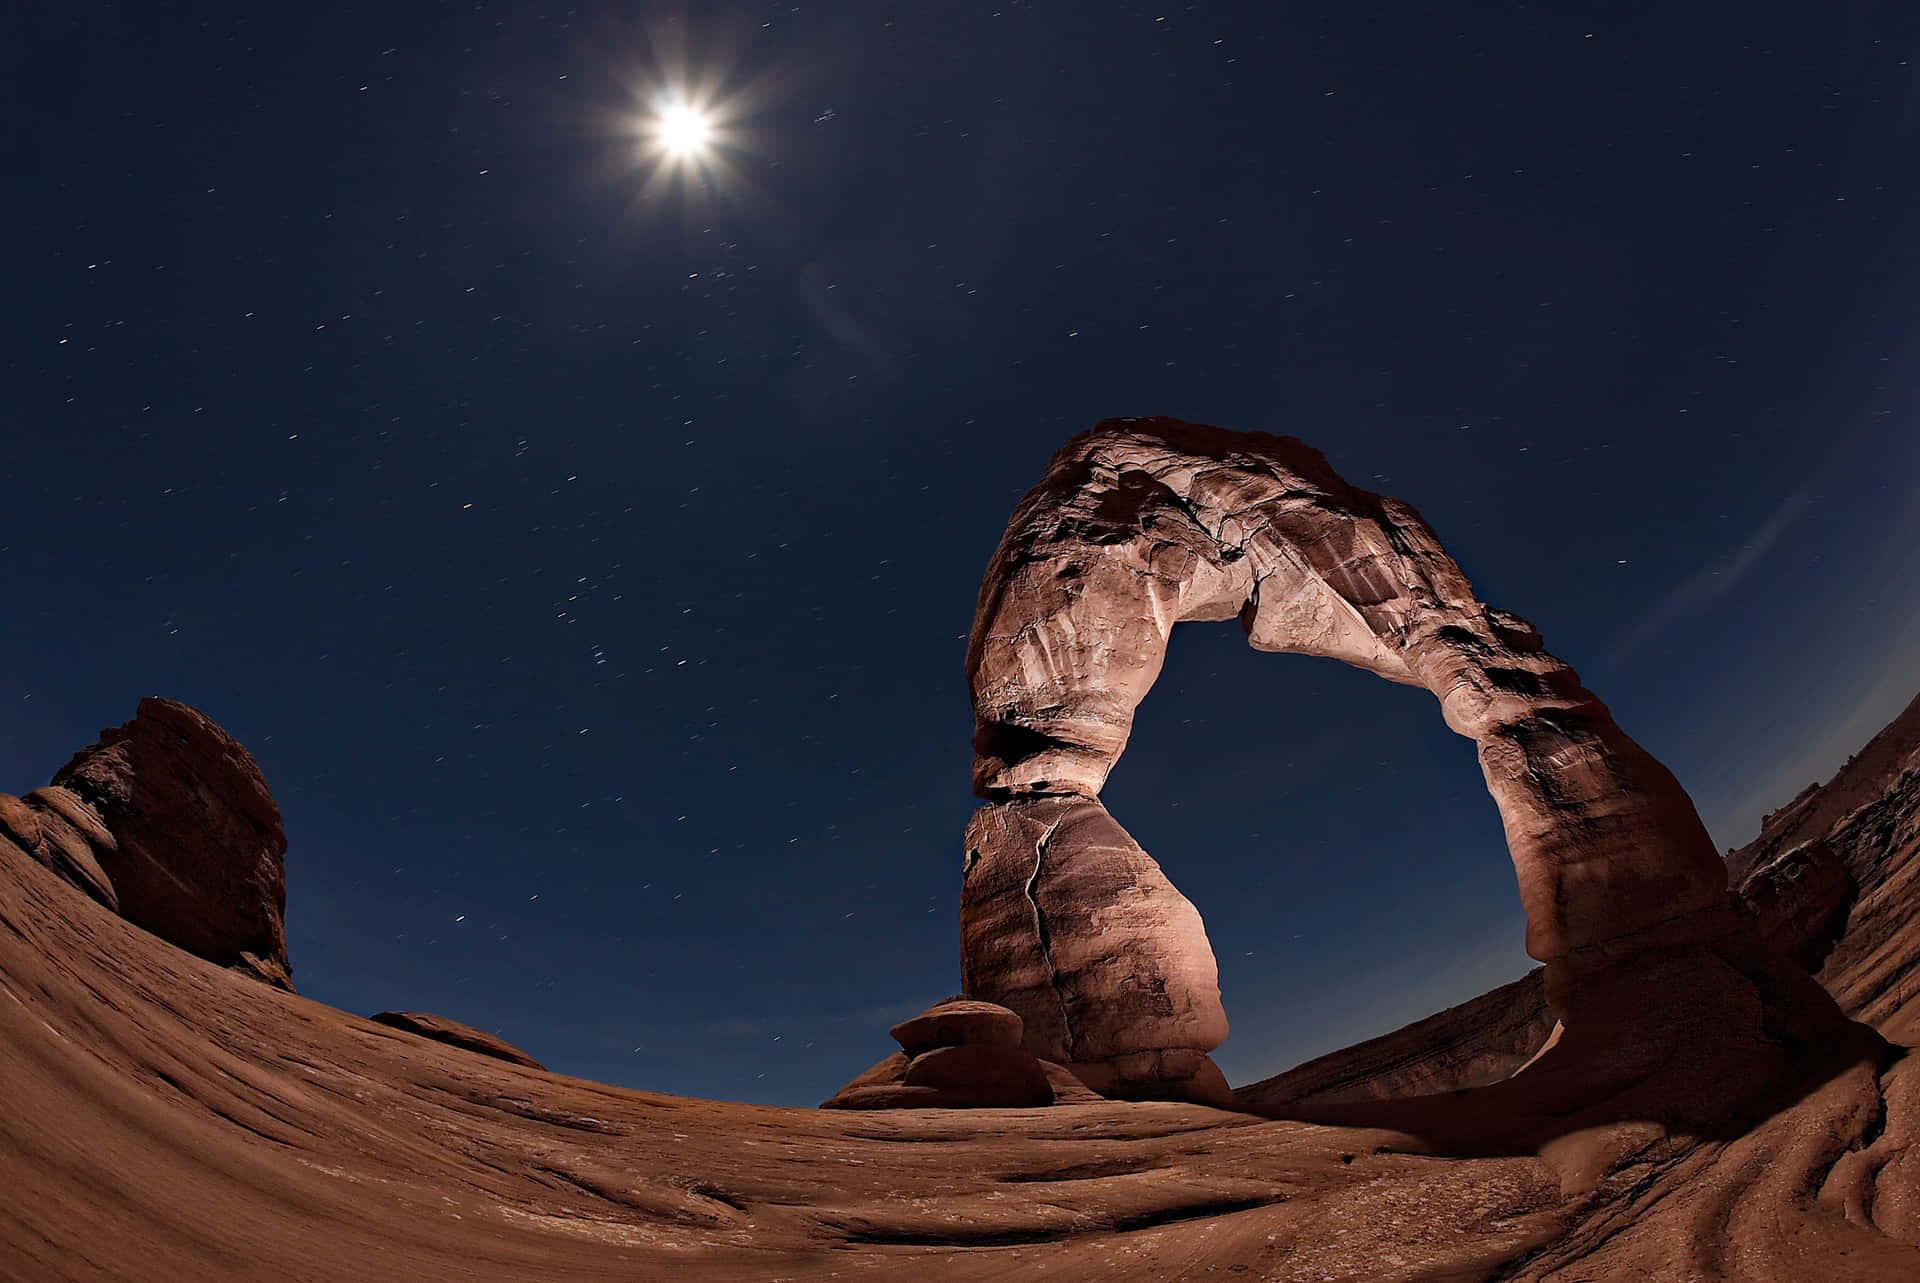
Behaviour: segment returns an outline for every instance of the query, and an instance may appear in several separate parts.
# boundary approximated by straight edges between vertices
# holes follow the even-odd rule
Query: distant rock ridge
[[[206,715],[176,700],[143,698],[132,721],[101,731],[99,742],[79,752],[55,774],[52,784],[17,798],[0,793],[0,840],[7,840],[137,926],[191,953],[289,991],[293,989],[284,931],[286,841],[278,809],[251,754]]]
[[[1093,1089],[1113,1096],[1191,1098],[1218,1073],[1207,1055],[1227,1034],[1213,954],[1198,912],[1104,807],[1097,794],[1129,738],[1135,709],[1156,680],[1175,623],[1238,618],[1254,649],[1331,657],[1434,693],[1448,728],[1475,741],[1486,784],[1501,814],[1527,923],[1527,952],[1546,963],[1543,990],[1562,1027],[1530,1080],[1539,1089],[1555,1067],[1587,1059],[1613,1068],[1564,1078],[1573,1093],[1658,1073],[1708,1074],[1705,1061],[1673,1056],[1679,1045],[1717,1043],[1757,1092],[1791,1047],[1843,1022],[1831,1001],[1793,967],[1775,960],[1726,888],[1726,871],[1689,798],[1669,771],[1628,736],[1523,618],[1483,604],[1433,531],[1407,503],[1350,487],[1316,450],[1294,439],[1152,418],[1107,420],[1065,443],[1014,512],[982,580],[966,662],[975,715],[973,790],[988,801],[966,828],[960,920],[963,991],[1019,1012],[1032,1053],[1069,1064]]]
[[[1725,861],[1729,886],[1738,887],[1754,869],[1780,853],[1811,840],[1826,837],[1856,808],[1881,801],[1911,764],[1916,751],[1920,751],[1920,695],[1858,751],[1825,783],[1808,784],[1791,802],[1763,817],[1759,835],[1743,846],[1727,853]],[[1857,874],[1869,871],[1864,863]]]
[[[1269,1113],[1296,1101],[1335,1103],[1425,1095],[1483,1086],[1506,1079],[1541,1050],[1553,1032],[1556,1020],[1547,1003],[1543,968],[1535,968],[1523,978],[1391,1032],[1312,1059],[1286,1072],[1234,1091],[1241,1107]]]
[[[1920,1042],[1920,982],[1906,943],[1920,932],[1920,696],[1824,784],[1775,817],[1753,842],[1728,855],[1729,874],[1740,871],[1743,898],[1774,906],[1762,923],[1789,937],[1799,930],[1801,955],[1847,1014],[1879,1029],[1895,1042]]]

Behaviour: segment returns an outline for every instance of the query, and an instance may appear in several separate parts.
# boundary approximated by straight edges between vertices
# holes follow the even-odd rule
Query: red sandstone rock
[[[697,1283],[860,1277],[962,1283],[1034,1279],[1316,1278],[1371,1283],[1500,1277],[1520,1283],[1698,1278],[1743,1283],[1813,1280],[1908,1283],[1920,1264],[1920,1055],[1892,1060],[1844,1035],[1782,1083],[1763,1115],[1725,1109],[1704,1129],[1673,1124],[1657,1092],[1615,1101],[1611,1112],[1534,1116],[1523,1136],[1511,1116],[1551,1096],[1531,1083],[1543,1062],[1502,1087],[1399,1102],[1389,1124],[1307,1126],[1168,1103],[1062,1103],[1046,1109],[812,1111],[679,1098],[540,1073],[394,1033],[293,995],[274,994],[175,948],[90,901],[9,840],[0,856],[0,1189],[28,1191],[0,1210],[0,1274],[24,1279],[367,1280],[672,1278]],[[1913,876],[1920,867],[1920,780],[1903,770],[1877,800],[1855,807],[1822,839],[1861,875],[1862,896],[1826,970],[1894,1029],[1920,976]],[[1749,980],[1707,950],[1688,968],[1630,967],[1615,1002],[1661,1019],[1668,980],[1697,995],[1717,965],[1733,1008],[1754,1000]],[[1714,1032],[1679,1051],[1709,1074],[1751,1065],[1720,1053]],[[943,1089],[881,1086],[918,1104],[945,1100]],[[1721,1100],[1709,1090],[1694,1103],[1694,1120]]]
[[[848,1278],[979,1283],[1046,1279],[1325,1278],[1357,1283],[1501,1277],[1521,1283],[1694,1278],[1763,1283],[1792,1279],[1903,1283],[1919,1274],[1920,1060],[1847,1063],[1786,1098],[1771,1117],[1710,1141],[1643,1122],[1571,1131],[1534,1149],[1437,1151],[1421,1132],[1265,1122],[1182,1104],[1096,1102],[1027,1110],[910,1109],[861,1113],[770,1108],[674,1097],[532,1072],[428,1041],[400,1040],[356,1017],[249,983],[171,947],[62,887],[46,868],[8,847],[0,857],[0,1071],[0,1184],[28,1192],[0,1214],[0,1272],[25,1279],[366,1280],[669,1278],[697,1283]],[[1567,1175],[1587,1179],[1589,1193],[1565,1193]]]
[[[1157,677],[1170,629],[1177,621],[1241,619],[1256,649],[1330,656],[1434,692],[1449,727],[1477,741],[1487,782],[1505,822],[1529,923],[1529,950],[1543,961],[1723,902],[1724,872],[1688,799],[1667,771],[1622,733],[1564,663],[1545,652],[1526,621],[1482,604],[1433,531],[1404,503],[1350,488],[1311,447],[1291,438],[1229,432],[1168,419],[1108,420],[1064,446],[1015,512],[983,583],[967,660],[977,718],[975,788],[988,799],[1058,792],[1094,797],[1125,744],[1134,709]]]
[[[920,1015],[892,1027],[891,1035],[911,1057],[936,1048],[975,1044],[1018,1048],[1022,1041],[1022,1021],[1017,1014],[1004,1006],[957,997],[935,1005]]]
[[[1755,919],[1818,967],[1817,977],[1850,1016],[1869,1023],[1899,1042],[1920,1041],[1920,978],[1912,970],[1908,941],[1920,932],[1920,697],[1916,699],[1825,784],[1803,792],[1792,804],[1768,817],[1755,841],[1728,855],[1729,872],[1745,871],[1741,891],[1753,899]]]
[[[996,1088],[937,1089],[917,1085],[907,1090],[906,1077],[910,1059],[904,1052],[890,1055],[845,1085],[820,1107],[834,1109],[971,1108],[985,1104],[1003,1105],[1028,1099],[1018,1094],[1007,1095]],[[1042,1060],[1036,1062],[1051,1090],[1051,1103],[1058,1105],[1093,1103],[1106,1099],[1090,1089],[1066,1066]]]
[[[1916,749],[1920,747],[1920,696],[1916,698],[1824,784],[1810,784],[1788,804],[1764,817],[1760,832],[1753,841],[1726,855],[1728,885],[1739,888],[1753,869],[1781,853],[1812,840],[1823,839],[1843,824],[1851,813],[1863,807],[1881,804],[1910,766]]]
[[[967,830],[961,911],[963,988],[969,993],[1013,1008],[1023,1020],[1027,1050],[1060,1063],[1087,1062],[1166,1048],[1212,1049],[1227,1035],[1214,960],[1199,914],[1095,799],[1045,797],[992,805],[976,813]]]
[[[537,1070],[544,1070],[544,1066],[523,1051],[502,1039],[463,1023],[426,1013],[387,1011],[370,1016],[371,1021],[479,1054]]]
[[[1563,1016],[1583,1005],[1586,1034],[1603,1040],[1621,967],[1644,954],[1647,967],[1668,975],[1672,958],[1698,961],[1704,1004],[1724,988],[1699,946],[1745,973],[1768,970],[1725,888],[1725,872],[1690,801],[1671,773],[1629,737],[1522,618],[1484,605],[1433,532],[1407,504],[1349,487],[1316,451],[1291,438],[1225,431],[1169,419],[1111,419],[1065,444],[1014,514],[983,580],[966,662],[976,717],[974,791],[994,803],[970,823],[961,913],[963,978],[968,993],[1018,1010],[1029,1048],[1046,1057],[1092,1062],[1155,1049],[1211,1049],[1225,1034],[1212,955],[1197,914],[1095,799],[1161,666],[1170,630],[1178,621],[1240,619],[1254,648],[1332,657],[1434,693],[1447,726],[1477,743],[1484,778],[1502,817],[1527,921],[1527,951],[1548,963],[1548,999]],[[1772,1000],[1812,1003],[1801,1022],[1840,1021],[1825,998],[1766,980]]]
[[[1770,857],[1765,863],[1751,868],[1737,890],[1741,903],[1753,917],[1759,934],[1770,947],[1812,972],[1818,972],[1846,925],[1848,912],[1857,897],[1858,887],[1844,861],[1824,840],[1816,839]]]
[[[1107,1098],[1089,1088],[1071,1069],[1055,1062],[1040,1060],[1040,1064],[1052,1088],[1054,1104],[1060,1105],[1103,1102]]]
[[[1920,858],[1914,816],[1920,809],[1920,709],[1918,699],[1825,785],[1813,785],[1763,821],[1761,835],[1729,856],[1729,867],[1746,870],[1738,885],[1739,900],[1766,947],[1815,972],[1830,991],[1843,995],[1842,1010],[1904,1040],[1920,1030],[1920,1004],[1912,1004],[1899,980],[1909,961],[1887,946],[1912,928]],[[1546,1000],[1542,968],[1525,978],[1389,1034],[1324,1056],[1236,1092],[1241,1105],[1256,1112],[1275,1113],[1295,1103],[1322,1104],[1427,1094],[1488,1085],[1512,1075],[1544,1046],[1556,1023]],[[1862,901],[1855,869],[1874,891]],[[1840,958],[1828,966],[1839,939],[1848,943]]]
[[[0,840],[9,840],[25,853],[56,872],[101,904],[118,912],[118,896],[95,855],[95,849],[110,849],[114,842],[99,821],[64,790],[41,789],[22,798],[0,793]]]
[[[890,1087],[902,1085],[906,1068],[911,1059],[905,1052],[896,1052],[885,1058],[841,1087],[834,1096],[822,1103],[821,1108],[843,1108],[856,1107],[845,1103],[848,1098],[860,1098],[858,1094],[872,1087]]]
[[[906,1050],[886,1058],[841,1088],[822,1108],[849,1109],[1024,1107],[1044,1106],[1053,1102],[1055,1076],[1021,1045],[1021,1018],[1003,1006],[956,997],[934,1005],[921,1015],[893,1027],[891,1034]]]
[[[285,839],[278,811],[254,760],[233,738],[199,711],[168,699],[143,699],[132,722],[102,731],[99,743],[79,753],[55,775],[54,784],[96,816],[114,844],[93,849],[127,919],[193,954],[243,970],[278,987],[292,988],[283,927]]]
[[[937,1047],[912,1058],[903,1076],[903,1085],[1003,1090],[1021,1104],[1036,1106],[1051,1104],[1052,1090],[1038,1060],[1021,1048],[977,1044]]]
[[[1229,1110],[1244,1108],[1211,1058],[1198,1050],[1180,1048],[1134,1052],[1104,1060],[1076,1062],[1065,1067],[1086,1087],[1105,1099],[1143,1101],[1184,1101]]]
[[[845,1089],[821,1105],[823,1109],[872,1111],[914,1109],[957,1110],[1027,1108],[1051,1104],[1051,1092],[1042,1100],[1024,1086],[996,1084],[944,1086],[892,1084],[876,1084],[863,1087]]]

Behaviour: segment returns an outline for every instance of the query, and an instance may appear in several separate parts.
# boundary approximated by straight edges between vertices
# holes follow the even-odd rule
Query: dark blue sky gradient
[[[1689,787],[1724,845],[1844,756],[1920,688],[1920,236],[1920,11],[1906,4],[1641,3],[1559,14],[1564,6],[1016,4],[234,6],[28,2],[0,19],[9,122],[4,385],[0,786],[22,792],[150,692],[202,706],[257,754],[288,822],[289,942],[302,993],[351,1010],[426,1009],[497,1031],[561,1071],[677,1093],[810,1104],[887,1052],[886,1025],[956,990],[959,835],[971,806],[963,650],[979,576],[1009,511],[1061,440],[1106,415],[1164,414],[1303,436],[1351,480],[1418,505],[1490,601],[1525,614]],[[1324,661],[1254,654],[1227,625],[1182,629],[1106,800],[1207,916],[1235,1032],[1218,1057],[1237,1082],[1478,992],[1527,966],[1505,847],[1468,743],[1445,732],[1430,697]],[[706,181],[652,182],[630,127],[674,66],[725,92],[733,140]]]

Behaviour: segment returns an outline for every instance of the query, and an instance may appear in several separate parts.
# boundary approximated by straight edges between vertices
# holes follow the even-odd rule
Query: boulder
[[[140,702],[133,721],[102,731],[99,742],[80,752],[54,776],[54,788],[41,791],[48,814],[89,814],[111,842],[90,847],[126,919],[181,948],[281,987],[292,989],[283,925],[285,837],[276,805],[254,760],[231,736],[198,710],[171,700],[148,698]]]
[[[1017,1047],[974,1044],[936,1048],[913,1058],[904,1072],[903,1085],[1003,1091],[1023,1105],[1044,1105],[1052,1103],[1052,1091],[1046,1074],[1037,1058]]]
[[[911,1057],[936,1048],[973,1044],[1008,1047],[1021,1046],[1023,1031],[1021,1017],[1005,1006],[956,997],[935,1005],[922,1014],[892,1027],[891,1035]]]
[[[1007,1007],[960,997],[947,999],[918,1016],[894,1026],[890,1033],[906,1049],[886,1058],[842,1087],[822,1108],[849,1109],[1032,1107],[1054,1103],[1057,1084],[1074,1100],[1092,1097],[1065,1068],[1044,1065],[1022,1046],[1021,1018]]]

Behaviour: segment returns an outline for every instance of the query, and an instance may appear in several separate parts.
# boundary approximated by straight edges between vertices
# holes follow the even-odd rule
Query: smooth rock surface
[[[1006,1092],[1009,1105],[1038,1107],[1052,1103],[1052,1089],[1038,1059],[1020,1048],[975,1044],[936,1048],[913,1058],[904,1072],[903,1085],[954,1088],[979,1088]]]

